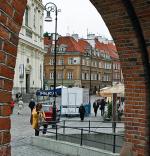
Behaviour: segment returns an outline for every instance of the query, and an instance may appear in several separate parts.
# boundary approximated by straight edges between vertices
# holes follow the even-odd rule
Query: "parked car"
[[[45,114],[46,120],[47,123],[48,121],[48,124],[51,124],[53,120],[53,105],[51,105],[47,103],[43,103],[42,106],[43,110]],[[59,122],[60,118],[60,111],[56,106],[56,122]]]

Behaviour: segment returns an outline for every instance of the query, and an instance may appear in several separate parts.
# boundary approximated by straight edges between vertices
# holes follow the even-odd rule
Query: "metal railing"
[[[122,123],[120,122],[110,122],[92,121],[90,120],[81,122],[78,120],[64,120],[57,123],[54,122],[50,124],[52,124],[52,128],[48,128],[47,131],[47,133],[53,134],[49,137],[56,139],[57,140],[61,140],[70,142],[80,144],[80,146],[85,145],[103,149],[106,150],[108,150],[114,153],[115,153],[120,150],[123,144],[124,140],[124,136],[125,135],[116,133],[116,129],[124,128],[121,126],[117,126],[118,123]],[[92,123],[97,123],[95,122],[104,124],[107,123],[111,124],[113,126],[91,126]],[[75,123],[81,123],[81,126],[67,126],[66,122],[70,123],[68,122],[74,123],[73,125],[77,125]],[[111,129],[111,132],[107,133],[103,132],[99,132],[97,131],[101,129]],[[83,127],[83,123],[87,123],[87,127],[85,124]],[[73,131],[73,130],[75,130],[74,134]],[[68,132],[66,131],[69,130]]]

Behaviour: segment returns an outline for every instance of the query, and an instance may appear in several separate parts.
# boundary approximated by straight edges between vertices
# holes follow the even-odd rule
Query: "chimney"
[[[79,37],[78,34],[72,34],[72,37],[78,42]]]
[[[94,40],[95,38],[95,34],[87,34],[87,39],[89,39]]]

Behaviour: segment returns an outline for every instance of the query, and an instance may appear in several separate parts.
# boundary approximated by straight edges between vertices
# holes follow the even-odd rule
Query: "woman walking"
[[[32,113],[32,118],[31,116],[32,120],[31,122],[32,126],[32,127],[35,131],[35,136],[39,136],[39,130],[40,126],[41,126],[45,127],[43,129],[43,134],[46,134],[47,128],[47,124],[45,124],[45,114],[43,110],[42,112],[42,104],[40,103],[39,102],[33,110]]]

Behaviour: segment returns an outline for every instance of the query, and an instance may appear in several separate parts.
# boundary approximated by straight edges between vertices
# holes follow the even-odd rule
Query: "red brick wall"
[[[18,40],[18,36],[22,22],[24,11],[26,4],[26,0],[0,0],[0,156],[10,156],[11,154],[10,149],[11,151],[10,144],[10,138],[11,140],[10,129],[11,125],[10,118],[10,105],[9,105],[11,98],[11,92],[13,84],[14,73],[14,69],[16,60],[17,50]]]
[[[91,0],[98,10],[102,16],[112,35],[117,47],[121,61],[121,65],[123,70],[123,74],[125,82],[125,128],[125,132],[126,144],[122,150],[121,155],[128,156],[131,150],[135,155],[142,156],[148,156],[150,153],[149,148],[150,150],[149,143],[149,134],[150,130],[148,124],[149,126],[149,117],[150,111],[149,107],[150,103],[149,104],[150,98],[149,100],[150,94],[150,79],[149,74],[150,68],[149,64],[150,54],[150,1],[142,0],[135,1],[131,1],[123,0],[115,0],[111,1],[105,0]],[[126,7],[125,2],[128,3]],[[138,29],[140,25],[141,29]],[[143,38],[141,39],[142,34]]]
[[[130,11],[126,8],[129,8],[124,5],[125,0],[115,0],[111,1],[107,0],[91,0],[101,14],[109,29],[115,41],[119,54],[121,61],[125,83],[125,89],[126,93],[125,96],[126,100],[125,117],[125,133],[127,146],[124,146],[124,155],[122,151],[121,155],[129,156],[125,152],[129,153],[133,153],[139,156],[145,156],[149,155],[149,139],[150,135],[149,134],[150,130],[148,126],[149,124],[149,110],[150,84],[149,80],[150,38],[150,12],[149,10],[150,6],[150,2],[146,0],[131,1],[131,5],[129,7],[133,6],[133,10],[135,11],[135,15],[141,28],[141,31],[136,31],[135,26],[136,20],[130,15]],[[19,30],[22,23],[22,19],[24,11],[26,4],[26,0],[0,0],[0,124],[0,146],[0,156],[7,156],[11,155],[10,152],[10,117],[9,119],[10,109],[9,104],[11,97],[11,92],[14,74],[14,70],[17,51],[18,37]],[[143,36],[143,41],[140,33],[141,32]],[[144,42],[145,42],[145,49],[143,48]]]

